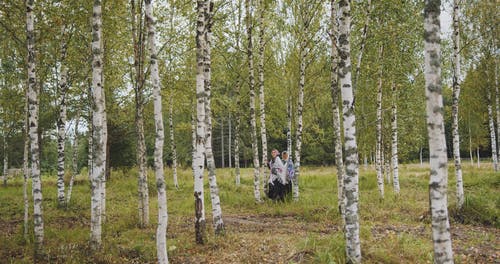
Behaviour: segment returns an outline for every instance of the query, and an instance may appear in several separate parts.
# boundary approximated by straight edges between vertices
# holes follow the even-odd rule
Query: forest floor
[[[181,170],[179,176],[180,186],[179,191],[169,186],[168,195],[169,222],[167,240],[170,263],[345,263],[344,244],[341,220],[338,214],[336,194],[336,176],[334,167],[305,167],[301,172],[300,185],[301,195],[299,201],[274,202],[266,199],[261,203],[255,203],[253,197],[252,170],[243,169],[241,186],[235,186],[233,173],[228,169],[218,170],[218,181],[225,228],[225,235],[215,237],[212,226],[210,200],[206,194],[207,229],[205,245],[197,245],[194,241],[192,178],[190,170]],[[137,226],[136,170],[114,170],[107,186],[107,213],[103,236],[103,249],[90,255],[88,246],[90,214],[90,192],[85,170],[77,179],[71,204],[65,209],[58,209],[56,203],[56,176],[47,175],[43,177],[45,239],[45,263],[156,263],[155,257],[156,193],[153,174],[149,175],[151,225],[143,230]],[[430,216],[428,212],[428,167],[418,165],[402,165],[400,171],[401,195],[394,195],[391,184],[385,184],[385,198],[381,200],[377,188],[375,171],[369,167],[360,169],[360,234],[363,263],[433,263]],[[490,164],[483,164],[481,169],[465,166],[464,175],[466,201],[464,209],[459,212],[454,209],[455,205],[453,167],[450,166],[448,195],[452,238],[455,263],[500,263],[500,247],[499,198],[500,177],[492,171]],[[33,263],[32,223],[28,241],[23,240],[23,222],[22,179],[9,180],[8,187],[0,187],[0,263]],[[167,168],[166,175],[171,178],[171,173]]]

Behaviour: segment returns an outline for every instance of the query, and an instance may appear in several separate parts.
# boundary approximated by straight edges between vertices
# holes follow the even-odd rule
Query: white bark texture
[[[341,126],[339,104],[340,89],[338,82],[338,46],[337,42],[338,32],[338,21],[337,17],[338,11],[338,5],[335,0],[331,0],[331,67],[331,93],[332,99],[333,121],[334,138],[335,162],[337,169],[337,187],[338,209],[344,223],[345,223],[345,197],[343,191],[343,183],[345,175],[345,171],[343,159],[343,155],[341,133]]]
[[[4,126],[3,137],[4,142],[3,147],[3,155],[4,153],[3,162],[3,171],[2,175],[3,179],[3,186],[5,187],[7,186],[8,170],[8,148],[7,133],[5,128]]]
[[[370,22],[370,15],[372,6],[371,4],[371,0],[367,0],[367,4],[365,16],[365,21],[362,32],[361,39],[360,49],[358,55],[355,74],[355,77],[353,81],[353,89],[355,95],[357,87],[357,86],[360,74],[361,64],[366,44],[367,35],[368,31],[368,27]]]
[[[383,81],[382,77],[383,73],[383,68],[380,64],[379,78],[378,82],[377,97],[377,101],[376,124],[376,139],[377,137],[376,146],[376,162],[377,184],[378,188],[381,198],[384,198],[384,187],[383,164],[383,152],[382,147],[383,149],[382,136],[382,95]],[[379,53],[378,56],[380,60],[383,55],[383,46],[381,45],[379,49]]]
[[[79,142],[78,137],[79,122],[80,116],[79,112],[78,112],[75,119],[75,132],[73,145],[72,164],[72,171],[67,193],[66,198],[66,206],[68,206],[70,202],[74,183],[74,180],[78,172],[78,146]]]
[[[392,107],[392,144],[391,151],[393,178],[393,184],[394,192],[398,195],[400,191],[399,176],[398,152],[398,133],[397,112],[398,92],[395,84],[393,82],[392,87],[392,94],[393,98]]]
[[[64,180],[65,172],[65,160],[66,122],[67,115],[66,106],[66,93],[68,89],[67,78],[68,70],[66,66],[65,60],[67,47],[67,43],[63,40],[61,44],[61,61],[60,59],[61,67],[60,74],[58,83],[59,93],[58,107],[59,113],[57,120],[57,131],[58,135],[57,140],[58,160],[57,171],[57,188],[58,206],[61,207],[65,206],[66,199],[65,198],[65,184]],[[65,26],[63,26],[62,33],[63,39],[65,34]]]
[[[254,176],[254,196],[256,202],[261,202],[260,191],[260,180],[258,144],[257,135],[256,117],[255,108],[255,81],[254,72],[253,49],[252,34],[253,26],[252,24],[250,0],[245,0],[246,17],[247,37],[248,42],[247,45],[248,67],[249,71],[250,102],[251,130],[251,137],[253,154]]]
[[[175,138],[175,131],[173,119],[173,89],[170,97],[169,116],[169,121],[170,139],[172,155],[172,159],[173,165],[172,163],[173,177],[174,185],[177,190],[179,188],[177,172],[177,152]]]
[[[35,246],[35,258],[39,257],[43,252],[44,230],[42,199],[42,188],[40,170],[40,153],[38,132],[39,110],[39,90],[36,83],[36,70],[35,51],[34,14],[33,15],[34,4],[33,0],[26,0],[27,44],[28,56],[27,60],[28,66],[28,95],[29,107],[29,131],[30,143],[31,163],[32,191],[34,203],[33,202],[34,209],[33,213],[34,219],[34,234],[35,238],[34,242]]]
[[[262,154],[262,183],[264,187],[264,192],[268,193],[267,192],[268,187],[267,180],[268,182],[267,164],[266,166],[268,160],[267,155],[267,137],[266,122],[265,99],[264,72],[264,68],[265,42],[264,38],[265,32],[264,20],[265,12],[265,3],[263,0],[259,0],[259,4],[260,10],[258,20],[259,27],[258,44],[258,55],[259,59],[258,64],[259,91],[260,113],[261,132]]]
[[[240,114],[241,104],[240,92],[241,86],[240,88],[241,83],[239,79],[238,79],[235,86],[236,98],[236,107],[237,111],[236,116],[236,122],[234,140],[234,156],[235,176],[235,180],[236,186],[240,186],[240,171],[239,150],[240,142],[241,112]]]
[[[487,107],[488,111],[488,116],[489,124],[490,136],[491,148],[492,152],[491,156],[492,158],[494,171],[497,172],[498,170],[498,158],[497,153],[496,136],[494,120],[493,113],[492,105],[491,92],[488,86],[487,91],[487,95],[488,103]]]
[[[298,102],[297,109],[297,115],[296,136],[295,159],[295,175],[292,182],[293,190],[292,188],[293,196],[293,200],[298,202],[299,196],[299,184],[300,170],[301,152],[302,142],[303,120],[304,91],[305,83],[306,59],[307,54],[306,49],[306,40],[303,36],[300,47],[299,80]]]
[[[426,0],[424,10],[424,32],[425,62],[424,69],[425,73],[427,125],[429,140],[430,162],[430,181],[429,185],[430,193],[430,202],[432,221],[432,235],[434,243],[434,263],[453,263],[453,257],[447,206],[447,182],[448,178],[447,165],[447,156],[444,126],[443,107],[441,79],[440,22],[439,18],[441,5],[440,0]]]
[[[344,179],[344,191],[346,199],[346,217],[345,215],[346,224],[345,229],[347,262],[352,263],[361,263],[361,252],[359,234],[360,227],[358,217],[359,186],[358,181],[359,174],[358,153],[356,135],[354,101],[353,91],[351,77],[351,64],[350,31],[351,21],[350,0],[339,0],[340,15],[339,20],[339,36],[338,40],[339,46],[339,78],[343,103],[343,113],[345,148],[345,154],[346,176]]]
[[[232,118],[231,113],[229,113],[228,124],[228,164],[229,168],[232,168]]]
[[[143,93],[145,81],[143,71],[145,58],[145,39],[144,41],[145,36],[143,26],[143,18],[142,5],[140,4],[139,12],[136,11],[136,0],[131,0],[132,37],[134,48],[134,65],[135,75],[132,79],[134,80],[135,106],[135,115],[136,149],[136,160],[138,168],[138,203],[139,225],[141,227],[145,227],[149,225],[149,193],[147,181],[146,148],[144,129],[144,97]]]
[[[211,45],[212,33],[211,26],[212,28],[213,5],[212,1],[209,0],[205,3],[207,10],[205,18],[206,24],[204,35],[205,34],[204,64],[204,78],[205,100],[205,114],[206,130],[205,153],[207,163],[212,210],[213,222],[215,233],[220,234],[224,231],[224,227],[220,202],[219,191],[216,179],[216,168],[212,145],[212,131],[211,108]]]
[[[459,19],[459,0],[454,0],[453,3],[454,7],[453,18],[453,79],[452,106],[452,124],[453,146],[453,152],[455,168],[456,184],[457,208],[461,209],[464,202],[464,194],[460,152],[459,119],[458,115],[459,113],[459,101],[461,78],[460,67],[461,69],[460,60],[460,56],[459,52],[460,50]]]
[[[102,239],[101,241],[102,230],[103,198],[106,162],[107,126],[105,122],[106,118],[104,90],[102,81],[103,63],[102,36],[102,23],[101,0],[96,0],[93,5],[92,26],[92,88],[93,110],[92,116],[93,136],[93,154],[92,161],[91,184],[91,248],[95,250],[102,246]]]
[[[23,233],[25,241],[28,241],[29,237],[28,233],[29,229],[29,222],[28,224],[29,216],[29,209],[28,186],[28,178],[30,177],[29,166],[30,137],[29,132],[29,121],[28,100],[28,96],[26,96],[25,106],[25,113],[24,142],[23,165],[23,190],[24,212],[24,233]],[[28,91],[26,88],[26,95]]]
[[[292,158],[292,102],[291,97],[288,97],[287,100],[287,135],[286,133],[287,141],[287,152],[290,158],[291,156]]]
[[[153,15],[153,7],[152,0],[145,0],[145,12],[148,35],[148,43],[150,59],[150,79],[153,90],[153,95],[155,130],[154,167],[155,172],[158,200],[158,224],[156,232],[156,240],[158,263],[163,264],[168,263],[167,246],[167,241],[166,237],[168,220],[166,186],[164,177],[163,158],[164,134],[164,130],[162,112],[162,100],[159,73],[155,40],[155,19]]]
[[[205,94],[204,57],[206,45],[206,40],[204,34],[206,26],[206,17],[208,14],[207,0],[197,0],[197,15],[196,38],[196,55],[197,63],[196,86],[196,146],[193,158],[195,213],[195,235],[197,243],[202,244],[205,242],[205,221],[204,190],[203,186],[204,166],[205,140],[206,142],[205,127],[206,123],[205,108]]]

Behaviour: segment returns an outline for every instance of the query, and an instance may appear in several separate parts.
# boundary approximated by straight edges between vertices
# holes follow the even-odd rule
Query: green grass
[[[195,245],[193,225],[194,207],[192,173],[189,169],[179,171],[179,190],[173,189],[171,171],[166,169],[169,220],[168,235],[169,257],[173,263],[192,262],[204,262],[229,263],[235,260],[239,262],[345,263],[344,241],[337,204],[335,167],[305,167],[301,169],[300,186],[300,200],[296,202],[277,203],[266,200],[260,204],[254,202],[252,169],[243,169],[240,187],[234,184],[234,173],[230,169],[216,170],[224,219],[229,220],[225,237],[214,236],[211,224],[211,207],[208,192],[205,196],[208,242],[204,245]],[[148,172],[151,225],[145,229],[138,228],[137,191],[136,169],[126,170],[112,170],[111,179],[107,184],[107,204],[106,221],[103,226],[103,249],[89,255],[88,241],[90,234],[90,187],[84,170],[76,179],[71,202],[66,209],[57,208],[55,175],[43,175],[43,205],[46,260],[51,263],[156,263],[155,239],[157,207],[156,190],[153,171]],[[376,182],[376,175],[373,169],[360,168],[360,204],[361,244],[364,263],[421,263],[432,262],[432,242],[430,238],[430,217],[428,211],[428,168],[417,165],[402,165],[400,171],[401,195],[395,195],[391,185],[385,184],[385,199],[380,199]],[[499,189],[500,178],[484,163],[481,169],[468,166],[464,168],[465,206],[460,212],[455,209],[455,184],[453,166],[449,166],[449,204],[452,226],[465,223],[464,230],[471,226],[470,237],[460,237],[453,243],[464,247],[495,241],[495,235],[483,236],[476,235],[472,227],[485,226],[496,229],[500,227],[498,218],[500,203]],[[24,241],[23,233],[22,179],[10,180],[7,188],[0,188],[0,258],[7,263],[33,263],[33,231],[30,225],[30,240]],[[254,221],[240,227],[234,221]],[[275,234],[267,231],[276,225]],[[32,200],[30,196],[30,218],[32,215]],[[284,253],[278,256],[272,252]],[[205,192],[209,191],[207,182]]]

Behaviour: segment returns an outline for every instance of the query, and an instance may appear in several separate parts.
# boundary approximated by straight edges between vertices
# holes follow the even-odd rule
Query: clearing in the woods
[[[207,244],[195,245],[194,228],[194,206],[192,172],[188,169],[179,171],[179,187],[177,191],[172,184],[171,171],[167,169],[169,221],[167,239],[170,263],[341,263],[345,262],[344,241],[336,198],[336,171],[334,167],[304,167],[301,172],[299,202],[287,201],[283,203],[266,200],[259,205],[254,202],[252,169],[242,169],[242,183],[238,188],[234,182],[234,171],[227,169],[217,170],[221,201],[226,232],[223,236],[215,237],[212,230],[211,207],[206,184]],[[104,248],[95,255],[89,254],[90,189],[86,171],[82,171],[75,184],[72,201],[66,210],[57,208],[56,175],[43,175],[45,241],[46,263],[156,263],[155,232],[157,219],[156,194],[153,173],[149,175],[151,211],[151,226],[145,229],[138,228],[137,189],[137,170],[127,170],[113,170],[107,185],[107,208],[103,239]],[[386,183],[385,200],[380,200],[377,188],[375,170],[371,167],[360,167],[360,215],[363,263],[433,263],[430,218],[428,207],[428,166],[414,165],[401,165],[400,176],[401,192],[398,198],[392,191],[392,185]],[[464,181],[466,201],[463,211],[459,212],[453,209],[455,204],[455,186],[453,166],[449,166],[449,203],[454,254],[456,263],[500,263],[500,247],[499,216],[500,198],[498,194],[500,178],[492,172],[491,164],[483,163],[481,167],[465,166]],[[22,178],[10,179],[7,187],[0,190],[0,262],[13,263],[32,263],[33,241],[23,241],[23,211]]]

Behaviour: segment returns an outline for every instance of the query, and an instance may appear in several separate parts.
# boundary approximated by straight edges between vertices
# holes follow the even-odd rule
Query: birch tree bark
[[[453,145],[453,152],[455,168],[456,184],[457,208],[461,209],[463,205],[464,201],[463,179],[462,174],[460,151],[460,140],[458,119],[459,107],[459,101],[461,77],[460,69],[461,67],[459,50],[460,52],[459,15],[460,13],[458,0],[454,0],[453,3],[454,7],[453,18],[453,67],[454,65],[453,74],[453,81],[452,104],[452,123]]]
[[[427,124],[429,140],[430,162],[430,181],[429,185],[430,193],[430,202],[432,221],[432,235],[434,243],[434,263],[453,263],[453,255],[451,243],[450,228],[448,217],[447,202],[447,156],[444,126],[442,91],[441,81],[440,21],[440,8],[441,4],[440,0],[426,0],[424,10],[424,32],[425,62],[424,69],[425,73],[426,99]]]
[[[377,184],[380,195],[383,200],[384,197],[384,186],[383,163],[383,153],[382,146],[383,148],[382,137],[382,89],[383,81],[382,77],[383,73],[383,68],[381,64],[380,66],[378,83],[377,96],[377,110],[376,117],[377,115],[376,126],[376,135],[377,139],[376,146],[376,164],[377,180]],[[379,49],[379,61],[383,55],[383,45],[381,45]]]
[[[229,168],[232,168],[232,131],[232,119],[231,112],[229,112],[228,125],[228,162]]]
[[[93,131],[92,135],[93,139],[93,150],[91,180],[91,237],[90,241],[92,250],[96,250],[102,246],[102,242],[101,238],[102,232],[103,198],[106,162],[107,130],[104,92],[102,78],[103,67],[102,32],[102,23],[101,0],[96,0],[93,5],[92,26],[92,92],[93,106],[92,121]]]
[[[358,182],[359,173],[358,154],[356,135],[355,119],[353,90],[351,78],[351,66],[350,29],[351,23],[350,0],[340,0],[339,3],[339,36],[338,40],[339,46],[339,78],[343,103],[343,113],[345,148],[346,157],[345,161],[346,167],[346,174],[344,180],[344,190],[346,206],[346,210],[345,214],[346,224],[345,229],[347,262],[352,263],[361,263],[361,253],[359,235],[358,204],[359,189]]]
[[[58,158],[57,173],[57,185],[58,207],[64,207],[66,202],[65,195],[65,184],[64,180],[65,170],[65,152],[66,130],[66,103],[66,95],[68,88],[67,79],[68,71],[65,60],[66,56],[67,48],[67,43],[64,39],[66,32],[65,26],[64,24],[61,31],[63,40],[61,42],[61,56],[60,61],[61,65],[60,74],[60,78],[58,82],[59,94],[58,106],[59,114],[57,120],[57,130],[58,134],[57,141]]]
[[[364,52],[364,48],[365,50],[367,36],[368,28],[370,21],[370,15],[372,6],[371,4],[371,0],[368,0],[367,3],[365,22],[363,28],[361,38],[360,50],[358,55],[355,74],[355,77],[353,81],[353,85],[354,95],[356,92],[357,86],[360,74],[360,71],[362,59]]]
[[[155,19],[153,15],[153,7],[152,0],[145,0],[145,13],[148,36],[148,41],[150,60],[150,80],[152,85],[153,91],[154,117],[155,123],[155,137],[154,160],[154,165],[158,199],[158,224],[156,232],[156,239],[158,263],[163,264],[168,263],[167,246],[166,236],[168,220],[166,186],[164,177],[163,158],[164,134],[162,111],[162,100],[159,75],[155,37]]]
[[[3,138],[4,142],[3,147],[3,151],[4,155],[3,160],[3,174],[2,172],[3,178],[3,186],[5,187],[7,186],[8,170],[8,147],[7,138],[6,125],[4,124]]]
[[[204,57],[206,46],[205,32],[206,24],[206,17],[208,14],[207,0],[197,0],[196,49],[197,70],[196,79],[196,146],[193,158],[195,213],[195,232],[196,242],[199,244],[204,244],[205,240],[205,217],[204,194],[203,184],[204,164],[205,143],[206,139],[205,130],[206,121],[205,110],[205,92]]]
[[[28,79],[29,125],[30,148],[31,158],[31,171],[32,183],[33,203],[34,209],[33,213],[34,217],[34,232],[35,238],[34,242],[35,246],[35,259],[39,259],[43,252],[44,232],[43,212],[42,201],[43,200],[40,170],[40,155],[38,131],[39,111],[39,90],[36,84],[36,72],[35,49],[34,16],[33,12],[34,6],[34,0],[26,0],[26,23],[28,59],[27,57],[28,71],[27,75]]]
[[[132,37],[134,48],[134,67],[135,75],[133,79],[135,98],[135,123],[136,141],[137,145],[136,150],[136,158],[138,169],[138,202],[139,224],[140,227],[145,227],[149,225],[149,193],[147,181],[146,156],[146,147],[144,131],[144,93],[143,95],[145,81],[144,76],[145,50],[145,39],[142,6],[142,4],[139,4],[139,11],[136,10],[136,0],[131,0],[132,30]]]
[[[397,112],[398,92],[395,84],[393,82],[392,87],[392,94],[393,98],[392,107],[392,145],[391,149],[392,159],[393,182],[394,191],[396,195],[399,195],[400,190],[399,179],[399,175],[398,152],[398,131]]]
[[[307,42],[304,36],[300,45],[300,46],[299,81],[298,103],[297,108],[297,117],[296,136],[295,159],[295,176],[292,181],[293,191],[293,197],[294,201],[298,201],[299,197],[299,182],[300,170],[301,152],[302,142],[303,120],[304,91],[305,81],[306,59],[307,54],[306,49]]]
[[[259,59],[257,68],[259,81],[259,91],[260,113],[261,132],[262,154],[262,181],[264,188],[264,192],[267,193],[268,189],[267,180],[268,182],[267,164],[266,166],[268,160],[267,155],[267,137],[266,122],[265,99],[264,72],[264,66],[265,44],[264,38],[265,32],[264,19],[266,7],[264,0],[259,0],[259,4],[260,10],[258,20],[259,29],[258,40],[258,55]]]
[[[257,132],[256,122],[255,103],[255,84],[254,71],[253,50],[252,33],[253,29],[251,13],[251,9],[250,0],[245,0],[246,18],[247,40],[247,48],[248,64],[249,74],[250,100],[251,132],[252,147],[253,153],[254,177],[254,196],[256,202],[261,202],[260,191],[260,171],[258,147]]]
[[[289,157],[292,157],[292,108],[291,97],[288,97],[287,100],[287,135],[286,133],[287,141],[287,152],[289,155]]]
[[[240,163],[239,156],[240,134],[241,112],[240,114],[241,104],[240,91],[241,87],[240,86],[241,84],[239,78],[236,82],[235,86],[236,106],[236,123],[235,128],[234,145],[234,152],[235,180],[236,186],[240,186]]]
[[[29,222],[28,224],[29,218],[29,209],[28,186],[28,179],[30,176],[29,168],[30,142],[29,112],[28,108],[29,102],[28,93],[28,89],[26,89],[26,96],[24,109],[25,113],[24,130],[24,142],[23,165],[23,190],[24,212],[24,240],[28,242],[29,236],[28,237]]]
[[[207,162],[208,173],[212,208],[213,222],[215,234],[220,234],[224,231],[224,227],[220,202],[219,191],[216,179],[216,168],[212,145],[212,131],[211,108],[211,47],[213,15],[213,2],[209,0],[205,3],[207,10],[205,20],[206,25],[204,34],[205,36],[204,63],[204,69],[205,109],[206,134],[205,149],[205,155]]]
[[[498,159],[497,152],[496,137],[494,121],[492,106],[491,92],[489,88],[487,88],[488,112],[489,127],[490,133],[490,138],[492,154],[492,158],[494,170],[496,173],[498,170]]]
[[[169,116],[169,121],[170,139],[172,155],[172,159],[173,165],[172,163],[174,185],[176,189],[179,189],[178,179],[177,172],[177,150],[175,140],[175,133],[173,119],[173,89],[170,97]]]
[[[337,17],[338,11],[338,5],[335,0],[331,0],[331,67],[331,93],[332,99],[333,121],[334,138],[335,162],[337,169],[337,188],[338,208],[344,223],[345,221],[345,197],[343,191],[343,183],[345,176],[345,171],[343,159],[340,116],[339,103],[340,89],[338,83],[338,56],[339,58],[337,41],[338,35],[338,21]]]
[[[70,202],[74,183],[74,179],[78,173],[78,143],[79,145],[78,135],[79,123],[80,115],[78,111],[75,120],[75,132],[73,145],[72,164],[72,173],[68,187],[67,195],[66,196],[66,206],[68,206]]]

